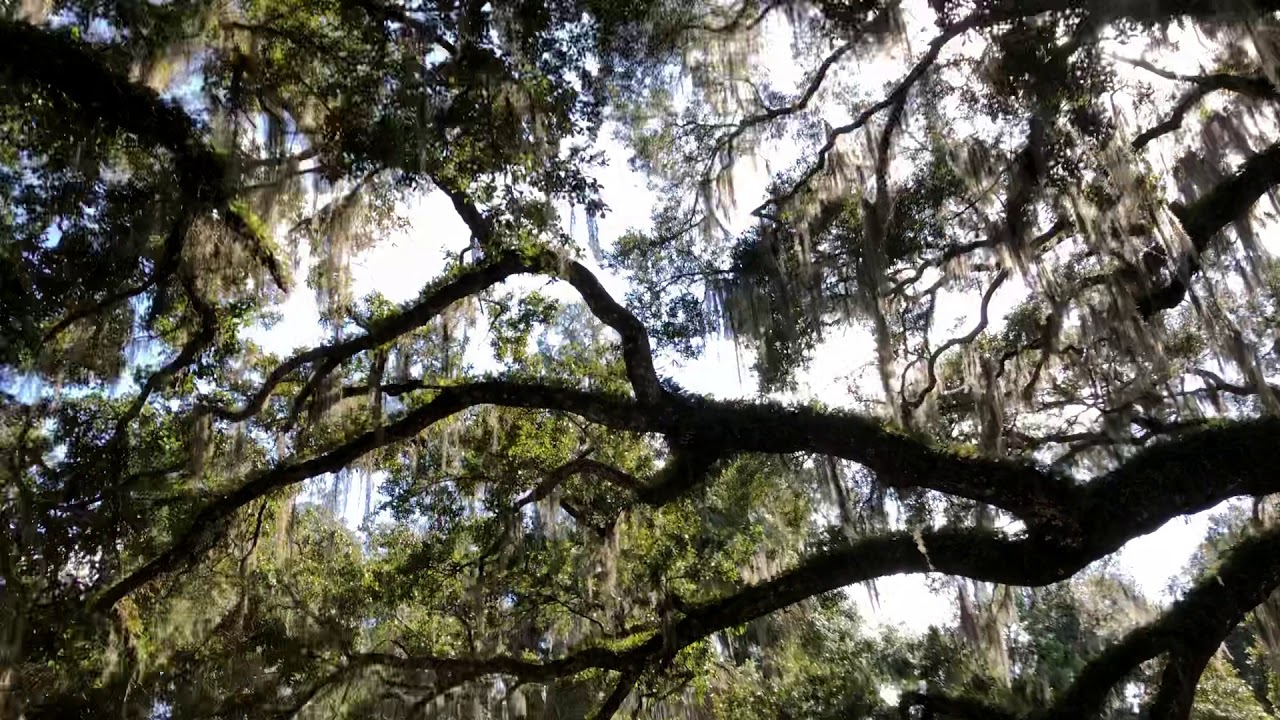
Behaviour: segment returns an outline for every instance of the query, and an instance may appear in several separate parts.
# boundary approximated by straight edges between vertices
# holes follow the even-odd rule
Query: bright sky
[[[410,229],[355,260],[354,270],[356,297],[376,289],[393,301],[410,300],[439,272],[443,248],[458,249],[467,244],[468,232],[446,197],[434,192],[409,206]],[[1178,574],[1205,532],[1211,511],[1171,522],[1153,534],[1130,541],[1117,557],[1120,567],[1131,574],[1148,598],[1168,600],[1164,590],[1169,579]],[[753,397],[757,386],[749,369],[750,359],[740,355],[730,341],[711,341],[704,356],[681,365],[669,357],[658,357],[659,371],[674,378],[687,389],[722,398]],[[604,198],[611,211],[599,221],[599,236],[604,244],[630,228],[647,228],[656,202],[643,177],[629,170],[627,151],[616,143],[605,143],[610,164],[600,173]],[[878,580],[879,603],[873,607],[865,593],[855,590],[850,594],[868,615],[881,622],[905,625],[915,631],[949,619],[954,611],[954,597],[931,595],[922,576],[904,576]],[[848,384],[865,369],[874,352],[867,334],[854,329],[823,344],[802,381],[801,397],[819,397],[828,405],[839,405],[841,399],[849,400]],[[283,322],[256,337],[267,349],[281,355],[322,341],[313,294],[305,287],[294,292],[283,309]],[[784,37],[773,35],[769,44],[778,48],[768,61],[775,83],[797,85],[803,80]],[[740,207],[753,208],[752,196],[764,191],[760,176],[748,173],[735,180]],[[353,526],[359,523],[364,506],[363,491],[353,487],[348,497],[346,515]],[[879,79],[872,77],[874,86],[900,76],[900,61],[876,62],[870,68],[885,75]],[[954,308],[955,320],[970,327],[977,312],[974,302]],[[620,299],[627,283],[597,268],[603,283]],[[1194,53],[1179,53],[1173,69],[1195,73]],[[997,295],[994,309],[997,315],[1019,298],[1013,293]],[[585,242],[585,224],[580,217],[576,229]],[[575,297],[570,289],[561,288],[565,298]],[[949,320],[943,319],[937,325],[949,330]]]

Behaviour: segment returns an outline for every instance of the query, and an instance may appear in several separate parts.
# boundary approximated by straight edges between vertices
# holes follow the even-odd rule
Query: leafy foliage
[[[1274,125],[1277,8],[1270,3],[942,0],[917,7],[883,2],[807,2],[247,0],[232,3],[47,1],[0,5],[0,391],[0,718],[47,718],[637,717],[1268,718],[1280,692],[1280,531],[1275,528],[1279,272],[1265,242],[1280,165]],[[1105,562],[1126,542],[1183,515],[1250,498],[1222,516],[1163,606]],[[351,265],[405,231],[436,233],[413,204],[427,196],[445,200],[469,238],[433,237],[444,258],[407,303],[356,286]],[[956,616],[919,635],[868,623],[840,589],[913,573],[956,599]],[[701,355],[718,334],[754,351],[760,399],[712,399],[656,370]],[[658,196],[650,225],[603,238],[604,172],[622,142]],[[314,293],[322,342],[281,358],[258,344],[304,291]],[[1199,75],[1167,70],[1193,30],[1208,38]],[[844,354],[852,392],[815,373],[832,354]],[[774,67],[788,31],[801,78]],[[362,490],[362,523],[343,517]],[[619,279],[592,270],[585,249]],[[587,218],[584,249],[572,227]]]

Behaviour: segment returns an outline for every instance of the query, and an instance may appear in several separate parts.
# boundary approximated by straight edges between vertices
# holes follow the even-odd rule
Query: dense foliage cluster
[[[0,718],[272,718],[1269,718],[1280,708],[1280,380],[1280,267],[1268,248],[1280,178],[1280,6],[1270,0],[737,0],[706,5],[675,0],[6,0],[0,10]],[[445,263],[407,304],[355,291],[351,262],[401,233],[432,234],[406,208],[431,193],[445,198],[470,237],[444,241]],[[1130,540],[1231,500],[1164,604],[1106,561]],[[867,623],[841,590],[900,574],[925,575],[957,608],[923,635]],[[686,390],[654,368],[699,355],[724,334],[753,355],[759,397],[728,401]],[[660,199],[649,226],[606,238],[601,171],[622,146]],[[325,341],[281,358],[255,342],[293,292],[314,292]],[[804,401],[803,377],[830,389],[846,379],[810,376],[822,354],[850,355],[847,400]],[[341,498],[364,484],[368,514],[357,531],[314,491]],[[609,293],[603,271],[626,281],[625,298]]]

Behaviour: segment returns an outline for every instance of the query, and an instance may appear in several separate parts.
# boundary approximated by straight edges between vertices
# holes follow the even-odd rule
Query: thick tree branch
[[[1272,531],[1243,541],[1232,549],[1216,574],[1204,579],[1153,623],[1134,630],[1085,666],[1072,685],[1043,716],[1045,720],[1063,720],[1094,716],[1110,690],[1141,663],[1172,652],[1149,717],[1161,720],[1185,719],[1189,714],[1194,689],[1204,665],[1223,640],[1251,609],[1262,603],[1280,584],[1280,531]]]
[[[628,378],[637,397],[643,404],[652,405],[664,401],[668,394],[659,382],[653,363],[652,350],[646,328],[636,316],[615,300],[605,289],[592,272],[579,262],[571,260],[561,274],[580,294],[593,314],[621,336],[622,352]]]
[[[1175,105],[1166,119],[1141,133],[1131,141],[1130,148],[1136,151],[1142,149],[1151,142],[1181,128],[1186,115],[1207,95],[1214,89],[1203,85],[1198,85],[1185,93]]]
[[[332,450],[307,460],[278,465],[209,504],[198,513],[187,530],[171,547],[124,578],[93,601],[94,606],[105,608],[147,583],[182,566],[189,559],[198,558],[226,521],[240,508],[277,490],[341,469],[372,451],[415,436],[435,423],[468,408],[484,404],[518,407],[562,409],[619,429],[644,430],[644,421],[634,403],[619,399],[613,401],[590,393],[564,388],[493,382],[458,386],[441,390],[432,401],[408,413],[395,422],[360,435]]]
[[[1262,74],[1241,76],[1227,73],[1217,73],[1195,76],[1182,75],[1163,70],[1144,60],[1120,58],[1124,62],[1142,68],[1167,79],[1191,83],[1195,86],[1184,93],[1165,120],[1139,134],[1131,143],[1132,150],[1140,150],[1156,139],[1181,128],[1186,115],[1206,96],[1215,91],[1224,90],[1255,98],[1278,99],[1280,95],[1268,77]]]
[[[1188,205],[1173,204],[1170,209],[1178,219],[1192,246],[1179,260],[1172,278],[1167,284],[1153,288],[1137,298],[1137,307],[1140,314],[1148,318],[1159,312],[1176,307],[1186,296],[1190,280],[1200,269],[1200,256],[1219,232],[1248,213],[1256,202],[1280,183],[1280,142],[1249,158],[1233,176],[1221,182]]]
[[[637,317],[613,298],[590,270],[576,260],[566,260],[561,263],[545,263],[540,271],[565,279],[577,290],[592,313],[601,321],[618,333],[621,339],[623,357],[630,383],[641,402],[650,404],[660,402],[667,394],[659,382],[653,364],[652,350],[646,328]],[[450,197],[456,211],[471,231],[473,238],[481,249],[492,250],[495,242],[493,223],[479,209],[466,193],[439,179],[434,179],[435,184]]]
[[[616,714],[631,692],[644,671],[644,664],[638,663],[632,667],[622,671],[614,689],[593,716],[593,720],[609,720]]]
[[[1157,694],[1151,705],[1148,717],[1154,720],[1188,720],[1194,704],[1196,689],[1206,667],[1225,639],[1229,630],[1216,638],[1211,632],[1200,638],[1187,638],[1181,646],[1170,653],[1163,672]]]
[[[1062,545],[1069,560],[1078,552],[1093,553],[1093,560],[1117,549],[1128,539],[1152,531],[1176,515],[1200,511],[1231,497],[1280,491],[1280,479],[1265,469],[1280,463],[1280,447],[1271,440],[1280,429],[1280,420],[1256,420],[1181,436],[1178,443],[1157,444],[1098,481],[1079,487],[1048,473],[1023,464],[952,454],[885,427],[880,422],[854,415],[785,408],[770,404],[739,405],[709,402],[654,409],[625,398],[553,386],[494,381],[443,388],[430,402],[382,428],[365,433],[317,457],[274,467],[202,509],[185,534],[170,548],[103,593],[94,604],[108,606],[149,581],[180,567],[189,557],[198,556],[216,529],[240,508],[276,490],[337,470],[376,449],[412,437],[439,421],[468,408],[484,404],[568,412],[616,430],[696,437],[724,452],[815,453],[856,461],[869,468],[888,486],[925,488],[993,505],[1025,519],[1036,534]],[[998,581],[1021,585],[1036,577],[1014,575]]]
[[[680,649],[715,632],[737,625],[838,587],[896,573],[935,571],[1003,583],[1016,576],[1021,584],[1045,585],[1069,577],[1090,561],[1080,555],[1065,563],[1055,562],[1047,547],[1031,539],[1013,540],[985,531],[962,530],[923,533],[917,539],[906,532],[865,540],[815,558],[769,582],[749,587],[730,597],[691,608],[667,632],[624,654],[604,654],[594,649],[580,651],[548,665],[520,669],[519,677],[594,667],[617,670],[634,666],[662,648]],[[1058,719],[1091,717],[1112,687],[1142,662],[1185,645],[1203,647],[1211,642],[1214,648],[1251,608],[1262,602],[1280,583],[1280,531],[1240,544],[1217,575],[1204,581],[1155,623],[1133,632],[1087,666],[1075,683],[1043,717]],[[932,696],[929,701],[939,713],[971,718],[981,704],[966,702],[963,706]],[[510,661],[499,657],[484,672],[504,672]],[[1152,716],[1184,718],[1181,713]]]
[[[177,105],[162,99],[152,89],[132,82],[106,65],[97,48],[74,39],[68,32],[45,30],[22,21],[1,20],[0,25],[0,71],[10,78],[31,83],[64,95],[87,113],[146,141],[163,147],[173,153],[186,197],[209,207],[224,207],[229,199],[226,189],[227,165],[223,157],[207,145],[191,117]]]
[[[1272,81],[1263,74],[1245,75],[1218,72],[1202,75],[1188,75],[1176,73],[1160,68],[1146,60],[1118,57],[1119,60],[1169,80],[1191,83],[1211,90],[1226,90],[1251,97],[1264,98],[1280,98]]]
[[[539,664],[501,658],[483,661],[413,660],[436,668],[448,682],[462,683],[486,674],[509,674],[532,681],[571,674],[592,667],[624,671],[661,650],[680,649],[706,636],[836,588],[894,574],[936,572],[1014,585],[1044,585],[1066,579],[1089,563],[1113,552],[1129,539],[1152,530],[1175,515],[1201,510],[1231,496],[1280,491],[1280,479],[1270,470],[1280,459],[1274,439],[1280,420],[1259,420],[1212,429],[1148,449],[1100,480],[1083,486],[1064,485],[1033,468],[953,456],[854,416],[706,402],[657,411],[636,401],[570,389],[495,381],[445,388],[431,401],[381,430],[370,432],[316,458],[275,468],[209,505],[173,547],[97,598],[96,606],[105,607],[154,578],[178,567],[198,551],[208,535],[236,510],[277,489],[348,465],[366,452],[413,435],[440,419],[480,403],[571,412],[612,428],[636,432],[675,431],[684,423],[723,431],[716,437],[723,447],[763,452],[814,452],[851,455],[869,464],[905,472],[916,485],[1015,505],[1044,503],[1031,532],[1019,538],[977,529],[945,529],[918,533],[891,533],[854,542],[812,558],[768,582],[745,588],[723,599],[686,608],[662,634],[625,654],[590,648],[549,663]],[[1237,586],[1235,570],[1224,570],[1221,577],[1227,589]],[[1047,518],[1074,517],[1077,522],[1054,526]],[[1268,557],[1280,557],[1272,536]],[[1249,550],[1238,557],[1254,558],[1263,551]]]
[[[1258,395],[1261,391],[1258,386],[1249,386],[1228,382],[1220,375],[1210,370],[1203,368],[1193,368],[1188,372],[1199,377],[1205,382],[1205,387],[1200,392],[1217,392],[1240,396],[1251,396]],[[1280,386],[1268,384],[1261,386],[1267,391],[1280,396]]]
[[[749,587],[723,599],[683,609],[682,616],[662,632],[627,652],[588,647],[555,660],[537,663],[502,656],[485,659],[448,659],[430,656],[363,655],[360,661],[408,670],[434,669],[440,679],[437,686],[452,687],[490,675],[508,675],[527,682],[544,682],[595,668],[635,674],[661,653],[676,651],[719,631],[762,616],[809,597],[853,583],[897,573],[936,571],[999,582],[1017,578],[1019,584],[1046,585],[1069,577],[1091,560],[1079,553],[1069,562],[1056,562],[1045,554],[1049,547],[1032,539],[1015,540],[984,530],[943,530],[919,534],[895,533],[859,541],[810,560],[768,582]],[[1041,716],[1044,720],[1092,717],[1112,687],[1142,662],[1183,647],[1215,646],[1247,613],[1280,585],[1280,531],[1240,543],[1217,575],[1202,582],[1156,622],[1134,631],[1086,666],[1071,688]],[[914,694],[903,700],[915,706],[928,703],[939,715],[965,718],[984,709],[996,714],[984,717],[1011,717],[1015,715],[974,701]],[[1152,717],[1184,718],[1182,714],[1165,714]]]
[[[177,104],[162,99],[153,89],[137,83],[110,67],[101,48],[75,39],[62,30],[47,30],[22,21],[0,20],[0,77],[15,84],[28,84],[48,90],[55,97],[65,97],[83,114],[171,152],[184,205],[175,219],[162,249],[162,255],[147,280],[119,291],[93,305],[72,311],[45,334],[46,342],[75,322],[137,296],[168,280],[175,272],[189,230],[195,218],[209,210],[218,211],[225,226],[247,245],[256,258],[267,268],[278,286],[285,289],[284,274],[277,260],[231,203],[233,196],[230,167],[225,156],[209,145],[196,121]]]
[[[911,718],[910,711],[917,708],[921,710],[920,720],[932,720],[938,718],[951,718],[955,720],[1016,720],[1018,715],[971,698],[950,696],[924,692],[909,692],[902,695],[899,704],[899,710],[904,720]]]

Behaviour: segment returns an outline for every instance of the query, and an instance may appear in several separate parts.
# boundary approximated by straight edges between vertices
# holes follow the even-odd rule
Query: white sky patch
[[[880,687],[879,691],[879,695],[882,701],[887,705],[891,707],[897,706],[901,696],[901,689],[891,685],[885,685]]]

